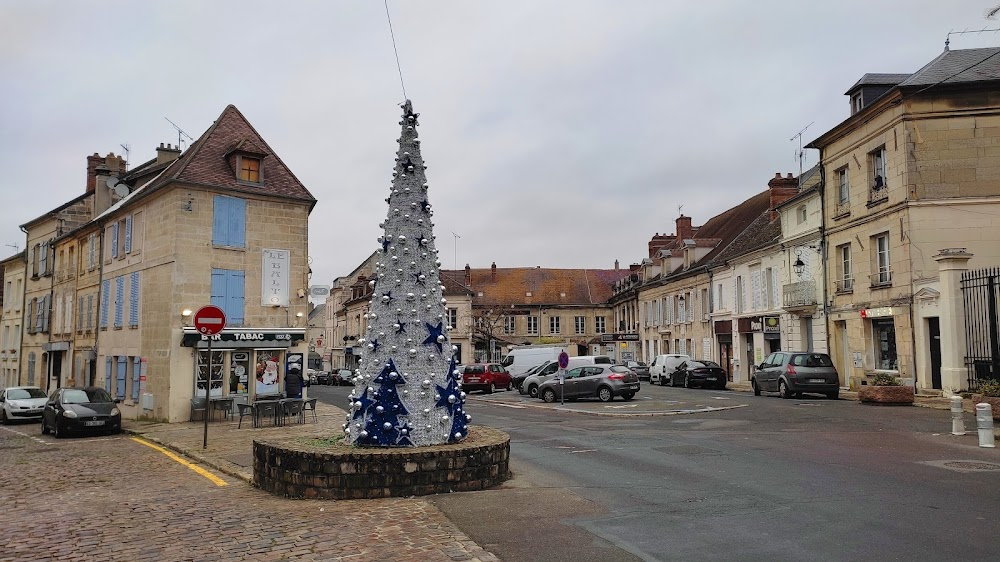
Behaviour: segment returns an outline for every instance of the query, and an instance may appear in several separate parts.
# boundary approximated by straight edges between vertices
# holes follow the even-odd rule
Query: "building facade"
[[[7,258],[0,262],[0,273],[3,277],[0,286],[2,290],[2,316],[0,316],[0,363],[0,384],[7,386],[16,386],[21,384],[20,375],[20,353],[22,333],[26,251],[21,251]]]

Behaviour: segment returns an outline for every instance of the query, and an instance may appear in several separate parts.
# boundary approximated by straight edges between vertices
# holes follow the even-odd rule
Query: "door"
[[[719,343],[720,361],[720,365],[724,370],[728,381],[733,381],[733,378],[731,366],[731,343]]]
[[[561,395],[565,398],[574,398],[580,395],[579,382],[580,378],[585,367],[579,367],[565,371],[562,385],[557,384],[557,396]]]
[[[598,387],[603,377],[604,371],[610,369],[607,367],[585,367],[582,371],[576,385],[575,389],[578,397],[585,397],[596,396]]]
[[[941,351],[939,317],[928,318],[928,328],[932,389],[942,389],[941,370]]]
[[[776,354],[773,353],[765,358],[756,374],[758,385],[762,390],[770,391],[774,390],[772,376],[774,370],[772,367]]]

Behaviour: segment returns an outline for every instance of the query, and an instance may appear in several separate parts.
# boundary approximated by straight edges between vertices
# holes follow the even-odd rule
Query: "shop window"
[[[279,372],[281,361],[280,352],[275,350],[257,351],[256,360],[255,373],[256,381],[255,392],[257,396],[277,394],[281,392]]]
[[[211,376],[209,393],[210,397],[221,397],[223,393],[224,352],[220,351],[212,351],[211,368]],[[197,356],[197,373],[195,391],[195,397],[204,397],[206,380],[209,380],[209,356],[207,350],[199,350]]]
[[[874,338],[874,354],[877,370],[890,370],[894,371],[898,370],[898,363],[897,359],[894,323],[892,319],[872,320],[872,330]]]

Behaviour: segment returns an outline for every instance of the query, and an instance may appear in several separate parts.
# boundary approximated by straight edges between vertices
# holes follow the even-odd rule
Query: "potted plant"
[[[991,403],[993,419],[1000,420],[1000,381],[994,380],[986,380],[981,382],[977,390],[972,396],[973,404],[984,403]]]
[[[870,384],[862,386],[858,393],[858,398],[862,403],[888,405],[912,405],[914,401],[914,387],[901,385],[895,377],[889,374],[879,373],[873,377]]]

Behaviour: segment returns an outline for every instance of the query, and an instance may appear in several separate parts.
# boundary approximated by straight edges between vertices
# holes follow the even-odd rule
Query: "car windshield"
[[[610,368],[611,371],[618,373],[622,373],[631,372],[631,369],[627,367],[623,366],[615,365]]]
[[[69,389],[64,392],[62,399],[62,403],[67,404],[108,403],[113,401],[109,394],[103,389],[97,388],[93,389],[82,390],[78,389]]]
[[[46,396],[44,392],[37,388],[16,388],[8,390],[7,397],[10,400],[19,400],[35,398],[45,398]]]

